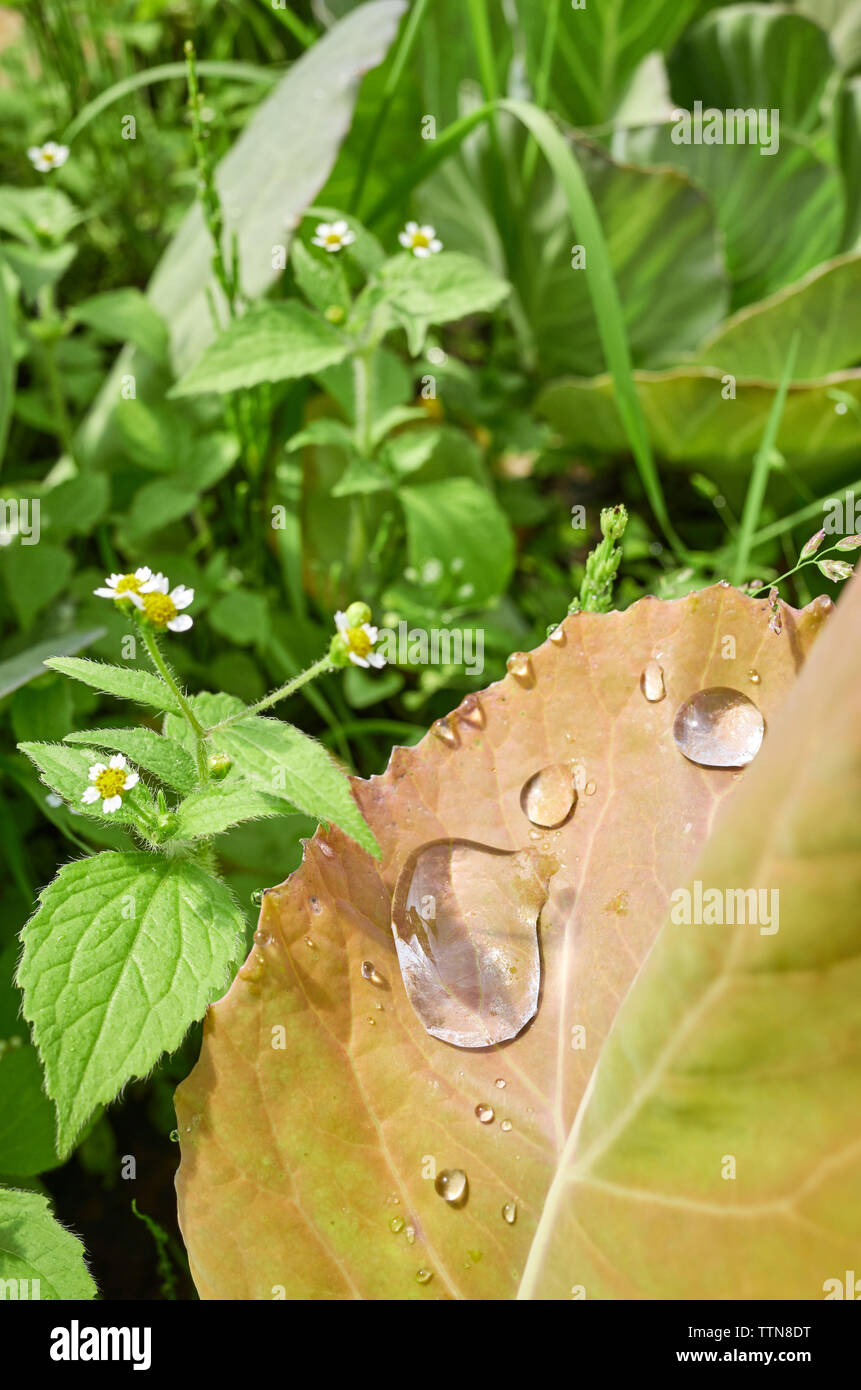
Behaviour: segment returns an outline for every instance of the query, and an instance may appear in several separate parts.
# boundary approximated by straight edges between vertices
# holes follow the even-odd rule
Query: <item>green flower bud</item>
[[[337,667],[345,667],[349,662],[349,655],[350,649],[349,644],[344,635],[339,632],[333,636],[330,645],[329,654],[329,658],[333,665]]]
[[[370,623],[372,615],[370,607],[366,604],[361,602],[354,602],[349,605],[345,612],[346,623],[349,628],[359,628],[365,623]]]
[[[210,756],[208,760],[208,764],[210,776],[213,780],[220,781],[226,777],[232,766],[232,760],[226,753],[218,753]]]

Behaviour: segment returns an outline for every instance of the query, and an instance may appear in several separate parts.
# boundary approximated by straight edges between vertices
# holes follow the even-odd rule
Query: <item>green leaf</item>
[[[398,494],[406,516],[409,563],[422,581],[432,586],[439,584],[446,601],[475,608],[499,596],[506,588],[514,563],[514,542],[509,522],[491,493],[470,478],[461,477],[399,488]]]
[[[378,853],[377,843],[367,826],[352,796],[349,780],[321,745],[291,725],[272,718],[249,716],[212,735],[210,742],[213,751],[224,751],[232,758],[237,772],[261,792],[269,796],[281,797],[291,806],[324,822],[334,823],[372,853]]]
[[[350,450],[354,449],[354,440],[352,431],[343,421],[325,417],[311,422],[289,439],[285,447],[289,453],[310,445],[329,445]]]
[[[315,309],[322,313],[333,307],[340,309],[345,316],[349,312],[351,301],[346,275],[335,254],[310,249],[297,237],[291,247],[291,265],[298,285],[302,293]]]
[[[130,790],[122,794],[122,805],[113,813],[101,813],[101,801],[85,804],[81,797],[89,785],[89,769],[95,763],[103,760],[93,747],[68,747],[64,744],[21,742],[18,746],[36,765],[45,784],[79,813],[108,824],[130,824],[145,831],[153,826],[156,816],[155,804],[141,780]]]
[[[36,544],[12,543],[0,552],[0,568],[7,591],[21,627],[28,628],[38,614],[65,590],[73,570],[72,556],[60,547],[41,540]]]
[[[232,776],[224,785],[212,785],[192,793],[176,809],[176,825],[175,836],[178,840],[209,838],[220,834],[231,826],[250,820],[291,813],[294,808],[278,796],[260,791],[254,786]]]
[[[722,373],[716,368],[689,367],[661,372],[637,372],[634,377],[653,446],[666,462],[688,469],[708,462],[717,480],[746,478],[764,431],[777,386],[757,380],[738,380],[735,400],[724,399]],[[792,465],[803,470],[812,480],[826,466],[852,462],[861,447],[861,417],[853,409],[837,415],[832,394],[838,388],[861,409],[861,372],[852,372],[791,387],[782,418],[776,447]],[[538,398],[538,408],[570,445],[591,447],[611,454],[626,449],[626,433],[618,412],[612,378],[603,376],[591,379],[564,378],[547,386]]]
[[[44,246],[46,237],[55,242],[61,242],[81,220],[83,215],[62,190],[43,181],[40,187],[22,188],[11,186],[0,186],[0,229],[7,232],[18,240],[33,247]]]
[[[393,479],[382,464],[374,460],[354,456],[348,463],[346,470],[330,492],[333,497],[341,497],[365,494],[392,489]]]
[[[420,319],[430,324],[442,324],[479,312],[492,310],[508,296],[510,286],[479,261],[458,252],[442,252],[424,259],[417,258],[410,254],[398,255],[386,264],[380,277],[389,302],[403,315]]]
[[[152,774],[162,782],[184,796],[193,790],[198,781],[197,770],[193,759],[182,745],[173,739],[146,728],[101,728],[66,734],[65,743],[93,745],[126,755],[138,767]]]
[[[861,324],[845,307],[857,301],[861,290],[861,255],[855,254],[824,263],[798,282],[753,306],[740,310],[701,346],[696,355],[697,362],[740,377],[758,378],[773,382],[780,381],[788,346],[797,330],[800,334],[799,349],[794,371],[794,381],[819,378],[852,366],[861,359]]]
[[[29,1030],[20,1018],[21,996],[13,981],[18,955],[18,943],[12,942],[0,956],[0,1094],[4,1098],[0,1110],[0,1173],[28,1176],[48,1171],[61,1163],[55,1147],[55,1114],[53,1105],[45,1094],[43,1072],[36,1048],[30,1043]]]
[[[128,341],[159,362],[167,357],[168,335],[163,319],[141,292],[134,287],[126,287],[93,296],[76,305],[70,312],[71,320],[87,325],[102,337],[119,342]]]
[[[349,351],[349,341],[326,320],[318,318],[297,301],[254,304],[244,316],[230,324],[172,390],[170,396],[184,396],[209,392],[223,393],[265,382],[275,382],[312,374],[343,359]]]
[[[42,1300],[91,1300],[97,1295],[97,1288],[86,1267],[83,1244],[52,1216],[48,1199],[38,1193],[0,1187],[0,1280],[28,1280],[27,1295],[19,1288],[20,1297],[37,1297]],[[33,1288],[33,1281],[39,1281],[38,1295]]]
[[[14,314],[12,298],[3,266],[0,261],[0,464],[4,456],[7,433],[12,412],[17,369],[14,348]]]
[[[98,640],[106,634],[103,627],[86,630],[79,630],[46,640],[0,663],[0,699],[39,676],[44,675],[44,666],[47,659],[62,653],[73,653]]]
[[[26,296],[34,300],[41,289],[55,284],[61,279],[77,254],[76,247],[71,243],[51,248],[42,247],[36,248],[15,243],[7,243],[3,246],[2,255],[18,279]]]
[[[134,668],[123,668],[86,659],[59,657],[46,660],[45,665],[105,693],[153,707],[161,711],[181,713],[180,708],[168,686],[152,673]]]
[[[861,78],[856,78],[845,85],[835,104],[838,146],[846,191],[846,218],[841,244],[842,249],[861,249]]]
[[[110,504],[110,481],[107,475],[91,473],[69,478],[41,495],[41,517],[43,531],[49,531],[53,538],[65,538],[74,534],[91,534],[107,512]]]
[[[39,909],[23,931],[24,952],[17,978],[24,991],[24,1010],[45,1066],[47,1090],[58,1106],[58,1146],[65,1153],[96,1106],[110,1102],[131,1077],[146,1075],[163,1052],[173,1051],[213,997],[224,988],[241,942],[242,918],[228,890],[194,862],[157,855],[109,852],[65,866],[41,895]]]
[[[251,645],[264,643],[269,631],[269,606],[264,596],[251,591],[236,589],[220,597],[208,611],[208,620],[214,629],[238,645]]]

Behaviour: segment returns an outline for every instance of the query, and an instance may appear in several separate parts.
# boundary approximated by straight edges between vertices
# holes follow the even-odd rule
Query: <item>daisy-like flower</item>
[[[355,235],[349,228],[346,220],[339,220],[331,224],[323,223],[317,225],[312,243],[332,254],[355,241]]]
[[[60,167],[65,163],[69,155],[69,147],[49,141],[41,146],[33,146],[27,149],[28,156],[35,169],[44,173]]]
[[[414,221],[410,221],[399,235],[399,241],[402,246],[411,251],[416,257],[425,258],[437,253],[443,249],[443,243],[436,235],[434,227],[430,225],[420,225]]]
[[[336,631],[330,647],[330,656],[335,664],[342,666],[349,662],[364,668],[372,667],[381,668],[387,663],[385,657],[374,649],[378,636],[378,629],[370,623],[371,612],[367,605],[360,603],[353,603],[344,611],[335,612]]]
[[[112,573],[106,580],[104,586],[97,588],[93,591],[96,596],[114,600],[126,599],[130,598],[132,593],[140,592],[153,578],[152,572],[149,567],[141,567],[132,573]]]
[[[129,596],[134,604],[155,628],[162,631],[182,632],[192,628],[193,619],[180,611],[190,605],[194,598],[194,590],[180,585],[169,591],[169,579],[160,573],[153,576],[136,591],[129,592]]]
[[[109,764],[99,763],[93,764],[89,770],[89,785],[80,799],[87,805],[102,800],[101,812],[107,815],[120,809],[124,792],[131,790],[139,781],[139,774],[128,769],[124,755],[118,754],[110,758]]]

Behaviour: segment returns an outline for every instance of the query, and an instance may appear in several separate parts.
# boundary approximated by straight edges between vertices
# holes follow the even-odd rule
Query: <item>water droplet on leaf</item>
[[[383,976],[379,973],[374,965],[371,961],[365,960],[361,966],[361,974],[363,979],[378,987],[386,987],[387,982]]]
[[[552,631],[549,635],[549,640],[557,645],[563,645],[566,639],[566,635],[563,627],[559,626]]]
[[[702,766],[738,768],[748,765],[760,750],[764,731],[764,719],[752,701],[738,691],[724,687],[715,687],[697,692],[681,705],[675,717],[673,731],[675,743],[687,759]]]
[[[436,1193],[452,1206],[461,1207],[465,1204],[468,1197],[469,1187],[467,1175],[462,1169],[453,1169],[440,1172],[434,1182]]]
[[[479,696],[475,694],[469,694],[462,702],[456,712],[459,719],[463,722],[475,728],[483,728],[485,724],[485,714]]]
[[[493,1122],[494,1116],[494,1112],[492,1107],[483,1103],[479,1103],[475,1108],[475,1114],[481,1124],[489,1124]]]
[[[568,764],[553,764],[534,774],[524,785],[520,799],[523,812],[533,824],[545,828],[555,828],[562,825],[569,817],[573,811],[577,795],[574,787],[572,769]]]
[[[506,1082],[504,1078],[497,1078],[495,1082],[495,1086],[499,1089],[504,1089],[506,1085]]]
[[[391,1231],[395,1234],[399,1234],[404,1228],[405,1224],[404,1217],[396,1216],[391,1218],[389,1224]]]
[[[510,1132],[512,1128],[512,1124],[511,1121],[506,1119],[502,1121],[500,1127],[502,1131],[506,1132]]]
[[[503,1218],[507,1224],[512,1225],[515,1223],[517,1214],[517,1207],[514,1201],[504,1203],[502,1210],[502,1214]]]
[[[645,698],[650,702],[657,702],[663,699],[665,695],[664,675],[663,670],[657,661],[651,660],[646,664],[641,677],[641,685]]]
[[[747,675],[752,684],[759,684],[761,681],[761,677],[758,671],[754,669],[750,669]]]
[[[530,656],[526,653],[518,652],[510,655],[507,660],[506,665],[508,672],[525,688],[531,688],[535,683],[535,677]]]
[[[400,969],[407,995],[429,1034],[460,1047],[482,1047],[503,1042],[517,1035],[536,1013],[541,973],[536,924],[546,897],[548,879],[559,865],[550,856],[532,848],[510,853],[455,839],[428,843],[412,854],[401,871],[393,898],[392,923]]]
[[[416,1274],[416,1281],[421,1284],[427,1284],[433,1277],[433,1272],[425,1268],[420,1268]]]

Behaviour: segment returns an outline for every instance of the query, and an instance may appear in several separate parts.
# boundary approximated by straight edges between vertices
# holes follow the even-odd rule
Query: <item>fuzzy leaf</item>
[[[27,1281],[27,1292],[19,1291],[20,1297],[59,1300],[91,1300],[97,1295],[96,1286],[87,1269],[82,1242],[58,1222],[51,1212],[48,1199],[38,1193],[2,1187],[0,1191],[0,1280]],[[33,1288],[34,1281],[38,1281],[38,1294]]]
[[[45,784],[75,810],[109,824],[130,824],[145,830],[153,825],[156,814],[155,804],[145,786],[140,780],[131,790],[122,793],[122,804],[115,812],[101,813],[101,801],[83,803],[82,795],[90,785],[89,770],[94,763],[105,760],[93,747],[68,747],[63,744],[23,742],[17,745],[36,765]]]
[[[173,397],[210,392],[224,393],[264,382],[275,382],[313,374],[344,359],[349,351],[349,340],[333,326],[296,301],[265,302],[252,306],[244,316],[229,325],[171,391]]]
[[[161,711],[180,713],[180,709],[167,685],[154,675],[144,670],[119,667],[82,658],[58,657],[45,661],[45,665],[105,693],[151,706]]]
[[[65,1153],[96,1106],[110,1102],[130,1078],[147,1074],[163,1052],[173,1050],[226,981],[241,939],[242,918],[227,888],[191,861],[141,853],[105,853],[66,865],[40,896],[39,908],[22,933],[24,951],[17,978],[24,991],[24,1010],[45,1067],[47,1090],[58,1106],[58,1147]]]
[[[198,778],[194,761],[182,745],[149,729],[104,728],[67,734],[66,743],[93,745],[126,755],[138,767],[151,773],[166,785],[186,796],[196,785]]]

